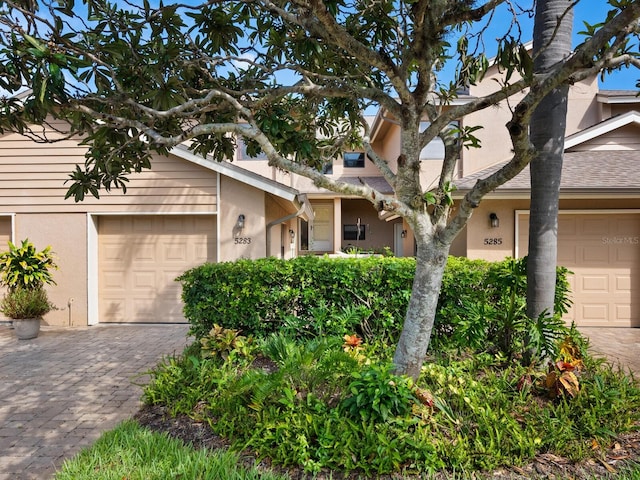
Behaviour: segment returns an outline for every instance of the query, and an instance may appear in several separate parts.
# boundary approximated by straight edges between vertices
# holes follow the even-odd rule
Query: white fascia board
[[[598,124],[571,135],[565,138],[565,149],[568,149],[585,142],[593,139],[627,125],[634,123],[640,125],[640,114],[636,111],[631,111],[604,121]]]
[[[213,160],[208,160],[188,150],[184,147],[174,147],[169,152],[181,158],[243,183],[253,186],[261,190],[289,201],[294,202],[299,194],[298,191],[289,187],[279,185],[275,182],[243,169],[242,167],[231,165],[226,161],[220,162]]]

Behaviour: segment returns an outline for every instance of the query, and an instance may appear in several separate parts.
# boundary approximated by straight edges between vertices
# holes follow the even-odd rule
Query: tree
[[[45,124],[51,118],[63,120],[70,126],[63,134],[82,136],[88,147],[86,164],[72,173],[69,195],[79,200],[102,189],[126,188],[126,175],[150,167],[151,152],[165,153],[185,141],[194,152],[222,162],[232,156],[237,135],[244,137],[249,153],[263,152],[272,166],[308,177],[319,187],[367,199],[377,208],[402,216],[413,229],[417,246],[417,265],[412,294],[394,359],[397,371],[417,378],[429,344],[442,277],[450,245],[485,195],[520,172],[536,154],[528,134],[532,113],[549,91],[593,74],[637,61],[627,44],[640,14],[640,1],[617,0],[606,23],[594,27],[571,56],[534,76],[532,59],[517,34],[519,7],[508,0],[394,0],[348,2],[344,0],[212,0],[201,5],[177,4],[153,6],[146,0],[141,7],[104,0],[88,0],[76,7],[73,1],[1,0],[0,87],[13,93],[28,85],[31,93],[2,100],[0,129],[16,131],[45,142],[41,131],[28,126]],[[476,145],[475,126],[450,127],[454,121],[502,102],[523,91],[507,127],[513,147],[513,158],[497,172],[479,181],[454,208],[451,193],[456,161],[463,147]],[[386,196],[368,185],[343,184],[321,174],[322,165],[346,148],[362,147],[396,192]],[[490,66],[482,46],[497,8],[511,14],[498,45],[497,65],[505,71],[505,80],[490,94],[463,104],[453,102],[461,88],[480,80]],[[370,132],[362,112],[373,104],[383,109],[401,125],[401,153],[393,166],[370,147]],[[438,185],[428,192],[420,182],[420,150],[438,135],[446,146]],[[454,79],[447,82],[437,77],[449,59],[457,65]],[[430,124],[423,132],[419,125],[426,119]]]
[[[537,152],[530,165],[531,195],[529,225],[529,241],[527,265],[527,316],[534,320],[542,316],[553,316],[556,280],[558,217],[560,185],[563,161],[568,95],[568,85],[564,84],[554,89],[543,99],[535,110],[530,124],[531,140]],[[535,74],[544,75],[547,70],[555,65],[557,61],[570,55],[572,44],[573,11],[569,2],[565,0],[538,0],[536,4],[533,44]]]

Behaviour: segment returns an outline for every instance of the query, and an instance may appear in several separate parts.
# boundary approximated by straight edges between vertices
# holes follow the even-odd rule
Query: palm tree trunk
[[[527,314],[529,318],[536,319],[542,314],[553,315],[556,277],[558,216],[560,183],[563,159],[568,95],[568,87],[564,86],[555,90],[545,98],[535,111],[530,126],[531,141],[538,152],[530,164],[531,180],[531,200],[529,230],[529,250],[527,267]],[[567,0],[538,0],[536,7],[534,34],[534,72],[543,75],[548,69],[570,53],[573,16],[571,2]]]

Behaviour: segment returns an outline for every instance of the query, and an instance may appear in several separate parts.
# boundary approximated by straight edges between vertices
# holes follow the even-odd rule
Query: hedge
[[[216,323],[226,328],[240,329],[244,334],[262,335],[287,330],[299,336],[328,334],[342,335],[355,332],[363,336],[396,341],[401,328],[411,291],[416,261],[412,258],[378,257],[332,258],[325,256],[302,256],[291,260],[272,258],[219,263],[208,263],[189,270],[179,277],[183,290],[184,313],[191,325],[190,333],[198,339],[206,335]],[[450,256],[444,275],[434,335],[446,335],[448,325],[464,314],[468,305],[493,302],[505,287],[496,282],[496,271],[504,270],[509,261],[491,262]],[[559,283],[566,282],[566,270],[559,268]],[[517,293],[524,299],[526,286]]]

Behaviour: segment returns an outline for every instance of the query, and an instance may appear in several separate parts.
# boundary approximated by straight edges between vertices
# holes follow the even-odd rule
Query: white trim
[[[178,146],[171,149],[170,153],[181,158],[238,181],[242,183],[250,185],[266,192],[290,201],[295,201],[299,192],[291,187],[287,187],[269,179],[261,176],[225,161],[221,162],[206,159],[203,157],[195,154],[183,147]]]
[[[571,135],[565,138],[565,150],[600,136],[627,125],[634,123],[640,125],[640,114],[636,111],[631,111],[626,113],[601,122],[593,126]]]
[[[636,93],[632,92],[627,93],[619,95],[615,94],[609,95],[605,93],[599,92],[596,94],[596,98],[599,103],[610,104],[619,104],[640,103],[640,98]]]
[[[606,214],[618,215],[623,214],[640,214],[640,209],[563,209],[558,211],[558,215],[567,214],[585,215]],[[519,236],[519,215],[530,214],[530,209],[517,209],[513,211],[515,216],[514,221],[514,230],[515,234],[514,243],[514,258],[519,258],[519,246],[518,242]]]
[[[221,215],[216,213],[216,243],[215,262],[219,264],[220,259],[221,239]],[[221,176],[218,171],[216,174],[216,180],[217,184],[216,191],[216,209],[219,213],[220,208],[221,196]]]
[[[89,212],[87,214],[87,309],[87,322],[89,326],[99,324],[99,290],[98,273],[99,269],[98,250],[98,222],[97,215]]]

